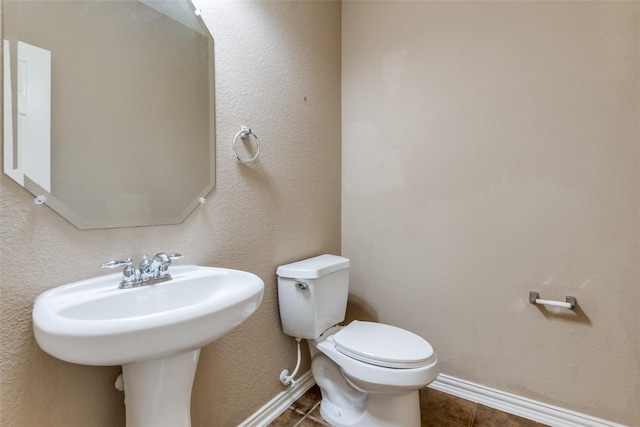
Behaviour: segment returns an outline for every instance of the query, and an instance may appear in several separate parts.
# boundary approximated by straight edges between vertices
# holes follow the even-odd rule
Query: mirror
[[[68,1],[52,0],[32,1],[6,0],[2,2],[4,67],[4,171],[35,196],[45,196],[47,205],[80,229],[124,227],[181,223],[215,186],[215,150],[213,40],[189,0],[72,0]]]

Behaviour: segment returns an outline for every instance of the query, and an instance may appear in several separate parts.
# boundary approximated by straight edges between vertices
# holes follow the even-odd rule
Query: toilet
[[[420,427],[419,390],[434,380],[438,375],[436,354],[428,342],[416,334],[394,326],[372,322],[354,321],[346,326],[339,325],[345,318],[348,294],[350,261],[346,258],[333,255],[322,255],[277,267],[280,316],[284,333],[290,336],[307,340],[312,358],[312,374],[322,393],[321,414],[325,421],[337,427]]]

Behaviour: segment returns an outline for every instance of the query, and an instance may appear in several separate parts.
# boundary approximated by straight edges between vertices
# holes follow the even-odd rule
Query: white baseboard
[[[298,379],[296,384],[281,392],[251,416],[241,423],[238,427],[265,427],[282,413],[294,402],[311,388],[315,383],[310,370],[309,370]]]
[[[627,427],[622,425],[540,402],[509,393],[504,392],[442,374],[428,387],[478,403],[496,409],[555,427]]]

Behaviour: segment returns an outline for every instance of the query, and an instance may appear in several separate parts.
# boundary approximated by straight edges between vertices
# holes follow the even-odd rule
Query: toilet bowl
[[[316,340],[308,340],[312,358],[312,373],[322,392],[321,414],[326,421],[337,427],[349,426],[420,427],[419,394],[418,390],[430,383],[437,377],[437,358],[430,345],[420,337],[407,331],[388,325],[377,323],[355,321],[345,327],[333,327]]]
[[[380,323],[355,320],[346,326],[338,326],[344,320],[348,290],[349,259],[332,255],[322,255],[313,258],[277,267],[280,314],[284,332],[294,337],[307,339],[312,359],[312,374],[322,393],[320,412],[325,421],[337,427],[420,427],[419,390],[434,380],[438,375],[436,354],[430,344],[420,336],[400,328]]]

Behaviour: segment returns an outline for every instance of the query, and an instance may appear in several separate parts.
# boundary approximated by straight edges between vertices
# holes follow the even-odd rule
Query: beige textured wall
[[[443,373],[627,425],[640,425],[640,286],[640,2],[343,2],[343,254],[353,260],[351,291],[375,310],[381,321],[408,328],[427,338],[437,350]],[[576,313],[539,309],[527,302],[528,290],[539,290],[543,298],[563,300],[565,295],[576,295],[580,306]]]
[[[124,426],[123,397],[112,385],[120,369],[67,364],[43,353],[36,345],[31,330],[31,306],[38,293],[64,283],[106,273],[98,268],[101,261],[162,251],[184,251],[187,263],[244,269],[258,274],[265,282],[265,298],[259,310],[244,324],[220,340],[202,349],[192,401],[193,427],[235,426],[283,389],[278,380],[280,371],[295,364],[295,340],[282,334],[278,316],[275,269],[277,265],[325,252],[340,253],[340,120],[340,4],[336,2],[199,2],[216,41],[217,185],[205,205],[198,207],[182,225],[123,229],[79,231],[46,207],[34,205],[32,196],[8,178],[1,176],[1,319],[0,364],[2,369],[0,426],[95,427]],[[238,164],[230,150],[231,140],[242,123],[252,127],[263,143],[259,162],[249,167]]]

